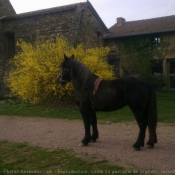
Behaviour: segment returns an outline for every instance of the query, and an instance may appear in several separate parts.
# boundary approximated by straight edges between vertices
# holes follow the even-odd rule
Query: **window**
[[[159,47],[160,45],[160,36],[159,35],[155,35],[153,38],[153,46],[155,47]]]

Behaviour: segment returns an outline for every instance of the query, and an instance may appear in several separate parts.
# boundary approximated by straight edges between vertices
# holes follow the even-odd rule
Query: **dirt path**
[[[26,118],[5,116],[0,116],[0,140],[6,140],[18,142],[26,142],[31,145],[38,146],[46,148],[58,148],[73,149],[79,157],[85,153],[94,156],[94,155],[106,160],[110,163],[124,166],[128,170],[132,169],[139,170],[143,170],[156,173],[163,171],[167,172],[163,174],[175,174],[175,125],[167,125],[159,123],[157,131],[158,137],[158,144],[156,144],[154,149],[148,149],[146,146],[139,151],[133,151],[132,145],[136,139],[138,132],[138,128],[136,123],[114,123],[110,124],[104,123],[99,124],[99,130],[100,136],[99,140],[95,143],[91,143],[86,147],[80,147],[78,146],[84,134],[84,130],[83,126],[82,121],[75,121],[56,119],[30,118]]]

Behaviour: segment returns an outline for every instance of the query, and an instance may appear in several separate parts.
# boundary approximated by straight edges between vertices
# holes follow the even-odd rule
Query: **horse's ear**
[[[74,55],[73,54],[70,58],[65,55],[65,52],[64,55],[64,59],[66,62],[70,60],[70,59],[74,59]]]
[[[64,52],[64,59],[68,58],[67,57]]]
[[[72,54],[71,59],[74,59],[74,54]]]
[[[67,61],[68,59],[68,58],[65,54],[64,52],[64,60]]]

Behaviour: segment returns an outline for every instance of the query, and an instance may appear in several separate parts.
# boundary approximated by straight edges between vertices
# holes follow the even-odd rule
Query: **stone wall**
[[[9,0],[0,0],[0,18],[4,16],[8,16],[16,14],[16,13]]]
[[[48,39],[51,37],[53,38],[59,35],[69,36],[69,31],[70,31],[73,24],[72,23],[73,19],[72,17],[74,13],[74,10],[71,10],[71,11],[59,13],[48,14],[35,16],[26,17],[11,19],[4,19],[3,21],[4,29],[4,33],[13,32],[14,32],[15,36],[15,40],[17,41],[21,39],[27,42],[33,42],[37,39]],[[71,33],[75,32],[75,30]]]
[[[166,55],[165,58],[168,59],[175,58],[175,32],[169,32],[165,33],[158,34],[160,33],[158,33],[156,34],[160,36],[160,44],[164,43],[162,42],[167,42],[169,45],[169,51]],[[113,52],[115,49],[116,54],[119,55],[120,53],[118,43],[119,39],[121,42],[121,38],[113,39],[112,38],[110,39],[105,40],[105,46],[111,47],[110,48]],[[152,34],[148,35],[150,34],[146,35],[148,36],[144,35],[149,38],[153,36]],[[134,36],[133,37],[134,39]]]
[[[4,31],[4,33],[13,32],[15,33],[15,38],[17,42],[20,38],[27,42],[32,42],[36,40],[37,39],[45,39],[54,38],[57,36],[63,36],[67,37],[70,42],[74,45],[76,46],[76,44],[80,43],[84,43],[90,47],[97,46],[97,43],[101,42],[99,40],[98,42],[98,37],[102,36],[106,33],[101,25],[89,9],[85,3],[83,3],[79,5],[74,9],[62,12],[53,13],[40,15],[35,15],[27,17],[28,16],[24,17],[20,18],[20,17],[9,19],[3,19]]]
[[[2,89],[2,84],[3,74],[4,70],[3,72],[3,59],[2,59],[4,56],[4,51],[2,43],[2,23],[0,20],[0,59],[1,57],[0,62],[0,93]]]
[[[2,42],[4,41],[3,34],[3,24],[2,19],[4,16],[8,16],[15,15],[16,13],[9,0],[0,0],[0,95],[4,94],[5,93],[4,89],[5,91],[5,86],[3,82],[5,73],[5,60],[4,62],[5,56],[5,43]]]
[[[175,58],[175,32],[169,32],[171,33],[166,33],[162,35],[162,40],[168,43],[169,45],[169,52],[167,54],[165,58],[168,59]]]

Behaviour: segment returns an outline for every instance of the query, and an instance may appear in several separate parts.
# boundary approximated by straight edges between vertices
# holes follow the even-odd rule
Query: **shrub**
[[[152,84],[155,90],[162,90],[163,87],[167,86],[167,82],[166,77],[162,75],[158,76],[153,75],[149,77],[148,77],[147,81]]]
[[[113,67],[109,65],[105,59],[105,57],[109,50],[109,48],[105,47],[89,49],[85,49],[83,45],[78,45],[77,48],[73,48],[65,39],[60,38],[56,38],[55,41],[48,40],[44,41],[37,41],[33,44],[22,41],[17,42],[17,44],[21,49],[10,62],[11,69],[7,81],[12,94],[18,96],[25,101],[27,101],[33,104],[58,103],[62,101],[69,100],[69,102],[72,98],[74,93],[73,87],[71,83],[69,83],[64,86],[62,86],[56,82],[56,80],[59,70],[59,65],[63,60],[63,56],[64,52],[67,56],[74,54],[76,59],[82,62],[88,66],[91,70],[101,78],[110,79],[114,77]]]

